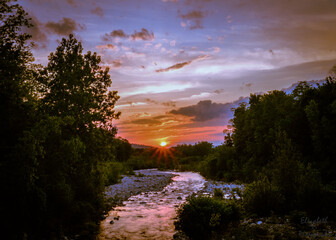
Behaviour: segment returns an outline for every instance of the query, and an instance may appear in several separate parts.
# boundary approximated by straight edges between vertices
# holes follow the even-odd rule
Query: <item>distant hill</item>
[[[137,149],[146,149],[153,148],[153,146],[144,145],[138,144],[131,144],[132,148]]]

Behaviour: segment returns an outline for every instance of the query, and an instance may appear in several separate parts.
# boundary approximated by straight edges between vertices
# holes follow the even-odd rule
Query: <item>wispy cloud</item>
[[[183,67],[192,63],[192,61],[188,61],[186,62],[178,63],[171,66],[167,68],[161,69],[156,70],[156,72],[167,72],[169,71],[183,68]]]
[[[119,92],[122,97],[126,97],[134,95],[149,94],[161,93],[176,92],[180,92],[195,86],[196,85],[189,82],[171,82],[169,83],[164,83],[155,85],[151,85],[140,87],[138,87],[134,89],[128,89],[127,92],[123,93]]]
[[[151,118],[146,118],[144,119],[137,119],[130,122],[131,123],[135,124],[139,124],[143,125],[141,124],[150,125],[157,125],[162,123],[158,120]]]
[[[91,13],[99,16],[102,17],[104,16],[104,12],[102,8],[98,6],[95,8],[91,9]]]
[[[122,66],[122,64],[121,60],[113,60],[112,63],[115,68],[118,68]]]
[[[116,49],[116,46],[112,44],[107,44],[105,45],[99,45],[95,47],[98,49]]]
[[[195,61],[207,59],[205,58],[208,58],[208,55],[203,55],[201,56],[189,61],[178,63],[166,68],[161,69],[157,69],[156,72],[160,73],[161,72],[168,72],[168,71],[180,69],[190,64]]]

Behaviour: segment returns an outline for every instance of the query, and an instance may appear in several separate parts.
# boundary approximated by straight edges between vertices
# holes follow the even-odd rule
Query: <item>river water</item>
[[[102,231],[100,235],[100,239],[130,239],[134,240],[141,239],[172,239],[175,232],[174,222],[176,217],[176,209],[185,201],[186,197],[203,189],[206,182],[204,178],[197,173],[187,172],[173,172],[171,173],[178,175],[172,178],[173,182],[168,185],[160,192],[150,192],[138,194],[131,197],[126,201],[124,201],[124,206],[117,206],[114,210],[110,211],[108,217],[101,223]],[[110,224],[112,220],[114,224]]]
[[[192,194],[208,188],[210,192],[217,186],[206,181],[200,174],[191,172],[170,172],[168,171],[164,173],[171,173],[177,175],[172,178],[173,182],[167,185],[162,191],[142,193],[137,195],[131,196],[128,200],[123,202],[124,206],[119,206],[110,211],[107,218],[101,224],[101,232],[99,236],[100,240],[130,239],[134,240],[155,239],[173,239],[173,236],[176,232],[174,225],[177,216],[176,209],[187,200],[185,199]],[[221,188],[229,188],[236,187],[236,185],[221,184]]]

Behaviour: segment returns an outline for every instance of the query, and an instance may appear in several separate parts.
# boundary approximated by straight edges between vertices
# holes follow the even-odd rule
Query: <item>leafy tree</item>
[[[130,143],[129,143],[127,139],[117,138],[119,139],[115,139],[114,142],[116,146],[116,160],[120,162],[125,162],[130,158],[132,151],[132,147]]]
[[[295,115],[297,111],[295,106],[293,97],[281,91],[272,91],[267,94],[261,95],[251,95],[250,97],[249,106],[242,104],[234,112],[233,126],[235,129],[232,135],[233,141],[237,151],[238,162],[243,168],[243,175],[247,177],[247,180],[252,180],[256,175],[256,171],[266,165],[271,160],[272,152],[272,147],[275,142],[277,129],[284,131],[290,136],[292,136],[292,130],[295,126]]]
[[[32,60],[32,55],[29,47],[26,41],[31,37],[21,32],[22,28],[31,26],[27,14],[21,6],[10,0],[0,0],[0,117],[0,123],[1,127],[0,132],[0,191],[3,193],[0,199],[0,211],[1,217],[0,224],[4,230],[2,235],[6,238],[10,233],[13,239],[22,239],[27,228],[27,221],[23,222],[19,227],[14,223],[19,219],[26,219],[29,215],[29,202],[37,192],[34,187],[36,176],[36,167],[37,163],[28,160],[22,155],[29,150],[20,148],[20,141],[24,136],[24,132],[33,125],[35,118],[35,103],[31,101],[32,97],[29,90],[30,85],[29,81],[30,69],[29,65]]]
[[[43,107],[45,111],[54,116],[72,116],[75,120],[76,124],[75,128],[79,128],[81,130],[98,126],[111,130],[113,129],[112,120],[121,114],[114,111],[114,105],[119,98],[116,91],[107,91],[112,82],[108,73],[109,69],[104,70],[98,65],[101,61],[100,57],[95,53],[88,52],[84,55],[82,54],[83,48],[80,42],[78,42],[71,34],[67,40],[63,38],[55,53],[51,53],[49,57],[49,61],[48,65],[42,73],[42,82],[45,86],[46,91],[43,100]]]
[[[111,84],[111,80],[107,69],[103,70],[99,67],[100,59],[95,53],[82,54],[83,49],[81,45],[71,34],[68,39],[63,39],[55,53],[50,53],[48,66],[40,72],[39,80],[45,90],[41,95],[39,107],[41,111],[41,121],[36,125],[39,129],[46,122],[54,121],[59,128],[42,134],[42,138],[35,134],[33,138],[40,140],[39,145],[43,150],[43,155],[38,156],[40,178],[38,182],[40,187],[44,189],[46,197],[47,207],[44,213],[46,220],[42,228],[46,230],[41,236],[47,238],[54,236],[60,238],[65,235],[70,236],[78,234],[86,239],[92,238],[98,229],[98,225],[104,210],[104,187],[107,182],[114,182],[119,170],[113,176],[106,171],[113,172],[116,165],[112,163],[115,159],[113,144],[116,130],[112,123],[112,119],[116,118],[121,114],[114,111],[114,105],[118,98],[116,91],[107,91]]]
[[[1,135],[0,150],[1,154],[0,171],[1,192],[5,194],[0,198],[1,224],[4,230],[1,234],[7,239],[61,239],[66,236],[89,239],[94,237],[105,209],[103,192],[106,181],[106,171],[116,170],[110,163],[116,159],[113,144],[116,130],[112,124],[112,120],[120,115],[112,108],[118,99],[117,92],[108,90],[112,82],[107,69],[103,70],[99,65],[101,59],[94,53],[82,54],[82,46],[71,35],[69,39],[63,39],[56,52],[50,55],[48,66],[43,69],[30,63],[33,59],[29,47],[26,43],[30,36],[21,32],[22,28],[31,26],[25,12],[20,5],[8,0],[0,0],[0,89]],[[18,218],[23,220],[17,225]]]
[[[298,91],[294,92],[297,99],[297,103],[305,120],[300,122],[305,128],[305,134],[301,135],[305,140],[304,145],[307,146],[303,152],[306,159],[313,164],[314,168],[318,168],[324,181],[324,182],[332,184],[336,187],[336,173],[335,171],[336,167],[335,163],[336,155],[336,140],[335,142],[336,128],[336,78],[332,76],[327,78],[323,84],[317,84],[316,87],[307,85],[301,88],[301,92],[297,93]]]

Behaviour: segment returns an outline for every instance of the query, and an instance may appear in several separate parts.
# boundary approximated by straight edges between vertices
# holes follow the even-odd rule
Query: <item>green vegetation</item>
[[[336,77],[328,77],[324,83],[315,85],[302,82],[289,95],[282,91],[274,91],[261,95],[251,94],[248,104],[244,103],[234,110],[233,131],[225,136],[225,143],[221,146],[210,149],[207,154],[201,156],[193,153],[192,149],[196,146],[181,146],[189,151],[181,151],[180,163],[184,166],[184,170],[196,170],[208,178],[226,181],[238,180],[247,183],[240,202],[244,219],[252,219],[265,218],[272,222],[272,218],[281,219],[274,222],[278,224],[280,220],[282,228],[274,225],[251,226],[242,221],[233,228],[228,229],[221,236],[234,236],[244,239],[254,236],[254,238],[267,237],[275,237],[281,239],[303,239],[297,234],[304,224],[298,224],[298,219],[307,218],[315,219],[324,217],[331,221],[335,221],[336,213],[336,176],[335,172],[336,146],[336,112],[335,108],[336,100]],[[181,229],[187,233],[193,240],[198,238],[190,232],[188,227],[182,224]],[[206,226],[210,224],[209,218],[204,223],[202,218],[195,218],[196,223]],[[182,209],[195,208],[194,200],[190,200]],[[308,235],[315,231],[316,226],[308,227]],[[197,209],[199,215],[206,214],[207,210]],[[185,216],[180,214],[180,222]],[[327,231],[328,225],[321,228]],[[291,220],[291,224],[287,224],[287,220]],[[205,232],[211,231],[200,228]],[[216,193],[217,199],[220,193]]]
[[[241,210],[239,205],[236,201],[230,200],[226,200],[222,198],[215,197],[213,198],[205,196],[191,196],[186,203],[179,209],[178,216],[178,220],[175,224],[177,229],[183,230],[187,235],[193,239],[211,239],[213,232],[220,231],[225,231],[229,225],[236,222],[240,219],[241,215]]]
[[[116,130],[112,124],[112,120],[118,117],[120,113],[114,111],[114,105],[118,99],[117,92],[107,90],[111,85],[111,80],[107,69],[103,70],[100,66],[100,57],[95,53],[83,53],[82,45],[72,35],[61,41],[55,52],[50,54],[47,67],[32,64],[33,58],[27,41],[31,36],[22,33],[21,28],[31,26],[30,21],[21,6],[8,0],[1,0],[0,5],[0,96],[1,136],[0,149],[1,153],[0,172],[1,192],[0,205],[2,236],[6,239],[63,239],[65,236],[78,239],[93,239],[106,208],[104,196],[104,186],[119,181],[119,176],[124,167],[119,161],[127,161],[130,145],[119,139],[115,139]]]

